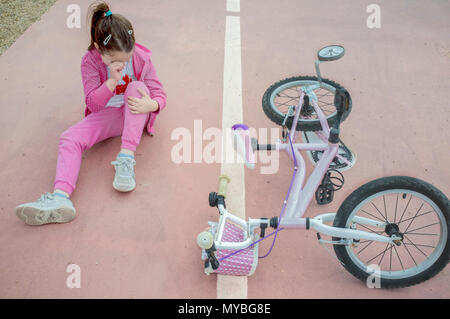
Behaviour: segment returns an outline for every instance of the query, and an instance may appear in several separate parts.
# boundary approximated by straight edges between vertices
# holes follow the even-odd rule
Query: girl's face
[[[134,49],[134,47],[130,52],[114,51],[106,52],[103,54],[101,54],[102,59],[103,63],[107,65],[108,67],[111,63],[115,62],[119,62],[126,63],[132,56]],[[98,46],[95,42],[95,47],[96,47],[98,51]]]

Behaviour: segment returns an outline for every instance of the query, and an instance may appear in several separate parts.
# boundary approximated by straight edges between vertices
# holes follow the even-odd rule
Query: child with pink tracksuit
[[[60,139],[55,181],[53,193],[46,192],[36,201],[17,206],[15,211],[17,216],[29,225],[40,225],[50,223],[63,223],[71,221],[75,216],[75,209],[70,199],[71,194],[75,190],[83,152],[102,140],[116,136],[122,136],[121,149],[113,162],[115,173],[113,187],[120,192],[132,191],[136,186],[134,171],[135,160],[134,155],[144,129],[153,135],[155,118],[166,105],[166,95],[150,59],[151,51],[135,42],[134,32],[131,23],[124,17],[118,14],[112,14],[107,4],[102,2],[91,9],[91,43],[81,61],[81,70],[86,104],[85,118],[62,133]]]

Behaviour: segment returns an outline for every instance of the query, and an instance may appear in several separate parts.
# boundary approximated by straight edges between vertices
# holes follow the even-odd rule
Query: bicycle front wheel
[[[403,176],[392,176],[378,179],[370,182],[360,187],[347,197],[340,207],[333,223],[335,227],[355,229],[387,236],[395,234],[403,239],[395,244],[385,243],[368,240],[353,241],[353,245],[333,245],[336,255],[345,268],[356,277],[366,282],[370,275],[370,280],[378,278],[381,287],[390,288],[406,287],[420,283],[431,278],[441,271],[449,261],[450,251],[449,229],[450,225],[450,204],[448,198],[439,190],[431,184],[415,178]],[[356,216],[384,222],[386,225],[384,229],[359,224],[354,221]]]

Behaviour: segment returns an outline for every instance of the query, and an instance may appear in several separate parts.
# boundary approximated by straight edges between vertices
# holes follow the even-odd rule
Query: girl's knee
[[[140,89],[144,91],[148,94],[149,94],[149,91],[144,82],[140,81],[133,81],[128,84],[124,95],[127,96],[131,96],[140,98],[143,96],[139,93],[138,89]]]
[[[135,80],[137,81],[133,81],[129,83],[128,84],[127,88],[132,87],[132,88],[135,87],[133,88],[140,87],[145,87],[145,83],[142,81],[141,81]]]
[[[66,130],[60,135],[60,139],[59,143],[60,147],[63,146],[73,147],[68,145],[72,145],[78,148],[82,151],[84,151],[87,147],[86,143],[83,138],[80,134],[78,134],[71,128],[70,128]]]
[[[71,141],[73,139],[73,135],[70,128],[68,129],[66,129],[60,136],[60,142],[67,141]]]

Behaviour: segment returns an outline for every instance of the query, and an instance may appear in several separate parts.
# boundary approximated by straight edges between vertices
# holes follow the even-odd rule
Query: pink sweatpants
[[[128,85],[124,95],[124,105],[121,107],[108,107],[96,113],[92,113],[79,122],[62,133],[60,137],[59,148],[54,188],[62,190],[71,195],[75,188],[81,164],[82,153],[97,143],[111,137],[122,136],[122,141],[121,148],[123,148],[134,151],[139,143],[150,113],[140,114],[134,114],[129,111],[127,100],[127,96],[141,98],[141,94],[137,90],[138,87],[150,94],[148,89],[142,81],[133,81]]]

